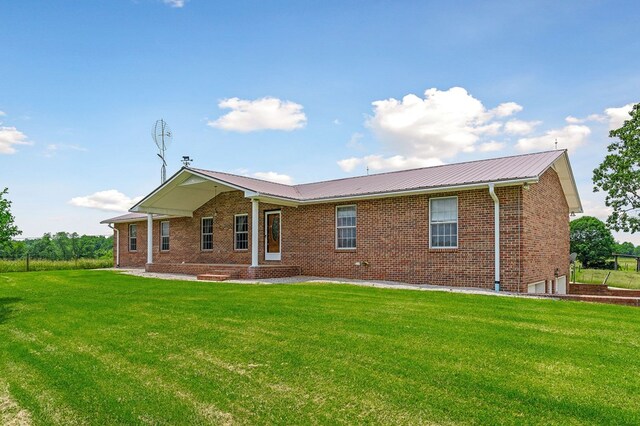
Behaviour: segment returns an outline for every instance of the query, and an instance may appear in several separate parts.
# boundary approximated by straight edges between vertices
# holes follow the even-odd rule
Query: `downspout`
[[[119,230],[111,224],[109,222],[108,226],[115,231],[116,235],[116,265],[114,266],[118,267],[120,266],[119,263]]]
[[[495,192],[494,184],[490,182],[489,187],[489,191],[490,195],[494,202],[494,234],[495,256],[495,279],[494,284],[496,292],[500,291],[500,209],[499,200]]]

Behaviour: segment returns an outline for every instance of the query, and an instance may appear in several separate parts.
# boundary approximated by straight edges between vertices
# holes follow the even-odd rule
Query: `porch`
[[[145,271],[159,273],[171,273],[191,275],[212,275],[227,276],[232,279],[256,279],[279,278],[301,275],[301,270],[299,266],[285,265],[264,265],[252,266],[248,264],[223,264],[201,263],[147,263],[145,267]]]

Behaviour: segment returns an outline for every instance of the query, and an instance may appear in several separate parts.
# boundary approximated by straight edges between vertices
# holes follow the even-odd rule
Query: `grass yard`
[[[243,285],[157,280],[122,275],[109,271],[61,271],[0,274],[0,424],[21,421],[25,424],[307,424],[311,423],[444,424],[640,424],[640,311],[636,308],[568,302],[368,288],[345,285]]]
[[[113,259],[91,259],[65,260],[56,261],[50,260],[41,260],[29,259],[29,271],[69,270],[80,269],[86,269],[107,268],[113,266]],[[9,272],[22,272],[26,271],[27,267],[26,259],[12,260],[0,259],[0,273]]]
[[[576,272],[576,281],[581,283],[592,284],[602,284],[606,276],[610,272],[611,274],[607,282],[608,286],[632,289],[640,289],[640,273],[633,271],[621,271],[594,269],[583,269]]]

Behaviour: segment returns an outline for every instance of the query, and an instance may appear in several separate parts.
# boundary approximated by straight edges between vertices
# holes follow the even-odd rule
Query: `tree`
[[[4,188],[4,190],[0,191],[0,243],[5,243],[10,241],[13,237],[21,234],[21,232],[14,223],[14,217],[11,212],[10,209],[12,203],[4,197],[8,192],[8,188]]]
[[[614,253],[621,254],[634,255],[635,249],[635,247],[633,243],[629,242],[618,243],[616,242],[613,249]]]
[[[609,137],[617,139],[607,147],[609,153],[599,167],[595,169],[593,174],[594,192],[601,190],[607,192],[605,204],[614,210],[607,220],[609,227],[617,231],[636,232],[640,230],[640,218],[638,214],[640,207],[640,104],[635,104],[629,114],[631,118],[625,121],[623,126],[618,129],[610,131]]]
[[[615,242],[610,230],[606,227],[605,223],[594,217],[585,216],[570,222],[570,251],[577,253],[577,259],[581,262],[584,267],[604,267],[607,259],[611,256]]]

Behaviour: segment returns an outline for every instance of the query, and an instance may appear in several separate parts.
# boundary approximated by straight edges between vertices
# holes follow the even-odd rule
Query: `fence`
[[[34,259],[27,255],[19,259],[0,259],[0,272],[25,272],[36,271],[59,270],[86,269],[92,269],[113,267],[113,258],[100,258],[96,259],[82,258],[77,258],[69,260],[58,260]]]

